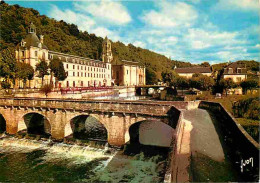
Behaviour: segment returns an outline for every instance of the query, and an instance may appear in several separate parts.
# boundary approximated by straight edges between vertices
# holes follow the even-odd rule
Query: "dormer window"
[[[233,73],[233,69],[231,68],[228,69],[228,74],[232,74]]]
[[[38,53],[39,52],[35,51],[35,57],[37,57]]]
[[[26,42],[23,40],[21,42],[21,46],[24,47],[25,47]]]
[[[237,68],[237,73],[242,73],[242,69],[241,68]]]
[[[22,51],[22,55],[24,58],[25,54],[25,51]]]

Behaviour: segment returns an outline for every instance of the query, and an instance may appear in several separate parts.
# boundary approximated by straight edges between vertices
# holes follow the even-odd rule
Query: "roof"
[[[177,68],[176,67],[175,72],[180,73],[212,73],[212,71],[210,67],[188,67],[184,68]]]
[[[230,75],[235,74],[246,74],[247,72],[246,65],[242,63],[234,62],[230,64],[225,68],[224,69],[224,74],[232,74]],[[232,71],[230,70],[232,67]]]
[[[135,65],[144,66],[144,64],[140,62],[134,61],[122,60],[118,62],[117,62],[114,64],[112,65]]]
[[[40,42],[40,41],[37,35],[35,34],[37,33],[28,33],[25,39],[22,40],[25,42],[25,47],[29,48],[29,47],[33,46],[34,47],[38,47]],[[43,44],[42,47],[44,49],[48,49],[46,45]],[[20,42],[17,46],[19,47],[20,46]]]

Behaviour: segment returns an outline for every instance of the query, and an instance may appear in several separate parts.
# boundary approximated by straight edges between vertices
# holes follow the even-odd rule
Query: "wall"
[[[241,173],[241,167],[235,164],[237,170],[245,180],[250,181],[255,181],[255,175],[259,175],[259,166],[257,165],[259,161],[259,150],[260,146],[244,129],[221,104],[218,103],[202,101],[199,106],[199,108],[206,109],[214,113],[222,132],[225,136],[227,140],[225,142],[226,146],[231,149],[229,153],[232,160],[232,162],[237,162],[241,165],[241,160],[247,160],[253,157],[254,165],[253,169],[250,165],[244,167],[243,173]],[[244,169],[249,169],[247,171]]]

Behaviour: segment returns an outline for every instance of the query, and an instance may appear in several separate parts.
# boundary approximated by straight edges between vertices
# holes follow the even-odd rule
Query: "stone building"
[[[210,77],[211,75],[212,77],[212,71],[211,67],[189,67],[185,68],[175,68],[174,71],[179,74],[179,76],[185,77],[187,78],[191,78],[193,74],[200,74],[205,75]]]
[[[223,77],[224,79],[228,79],[229,78],[233,80],[234,82],[238,83],[242,81],[247,79],[247,70],[245,64],[242,64],[238,62],[233,62],[232,64],[231,62],[228,66],[224,68]]]
[[[49,64],[50,60],[56,57],[63,61],[65,71],[67,74],[67,78],[63,81],[55,81],[55,77],[53,80],[56,87],[78,87],[101,86],[111,86],[111,77],[112,69],[111,62],[113,58],[112,55],[111,42],[106,38],[103,43],[103,50],[102,61],[61,53],[49,50],[45,44],[44,46],[44,39],[43,35],[37,36],[35,24],[31,23],[28,29],[28,33],[25,39],[22,39],[20,43],[17,45],[15,55],[16,59],[20,62],[24,62],[30,64],[35,70],[37,65],[40,61],[44,61]],[[41,78],[37,77],[38,73],[36,71],[33,80],[27,82],[27,87],[36,88],[41,88],[42,84]],[[50,82],[50,76],[45,76],[44,81],[45,84]],[[21,81],[18,86],[22,87],[23,83]]]
[[[117,63],[112,66],[112,77],[114,80],[114,84],[118,86],[138,86],[147,84],[145,79],[146,77],[145,74],[145,66],[140,63],[141,62],[138,62],[123,60],[119,63]]]

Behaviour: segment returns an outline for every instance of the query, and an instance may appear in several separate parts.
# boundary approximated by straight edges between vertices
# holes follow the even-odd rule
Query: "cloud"
[[[244,42],[246,41],[238,39],[239,33],[235,32],[228,32],[222,31],[224,32],[216,31],[208,31],[203,29],[197,28],[191,28],[190,30],[189,28],[188,34],[185,36],[186,42],[189,42],[192,48],[195,49],[202,49],[210,47],[218,46],[223,45],[242,44],[246,43]]]
[[[145,23],[156,27],[174,27],[181,26],[188,27],[192,25],[197,18],[198,16],[196,11],[192,6],[182,2],[177,2],[173,3],[165,1],[158,1],[157,4],[159,8],[159,11],[154,10],[144,13],[142,17],[141,18]]]
[[[144,42],[140,41],[136,41],[132,43],[134,44],[132,45],[135,45],[137,47],[145,48],[146,44]]]
[[[256,44],[255,46],[256,48],[260,48],[260,44]]]
[[[217,9],[234,10],[251,11],[259,11],[259,4],[258,0],[219,0],[219,1],[215,7]]]
[[[112,31],[104,27],[97,27],[93,29],[91,29],[91,32],[98,36],[105,38],[106,36],[110,39],[114,41],[117,41],[121,39],[119,35],[118,37],[118,33],[114,31]]]
[[[107,21],[108,21],[113,24],[117,24],[120,25],[129,23],[131,21],[131,17],[126,8],[120,2],[108,1],[103,0],[100,2],[88,2],[90,1],[84,2],[78,2],[74,3],[75,8],[83,12],[91,14],[93,17]]]
[[[95,21],[89,17],[85,15],[78,13],[75,12],[68,9],[64,10],[65,11],[60,10],[57,6],[53,5],[52,4],[51,9],[49,13],[49,16],[58,20],[63,20],[69,23],[77,25],[80,30],[86,31],[90,29],[91,29],[91,27],[95,25]]]

